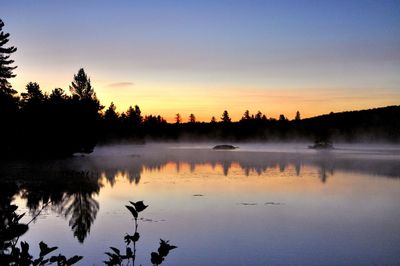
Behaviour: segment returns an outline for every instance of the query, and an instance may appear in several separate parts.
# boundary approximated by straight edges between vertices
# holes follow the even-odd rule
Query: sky
[[[82,1],[0,0],[0,17],[5,23],[4,31],[11,34],[9,43],[19,49],[11,56],[15,61],[17,78],[9,80],[14,88],[23,93],[26,84],[31,81],[38,82],[43,91],[49,92],[53,89],[59,87],[67,91],[74,75],[83,67],[90,77],[100,102],[107,107],[111,102],[115,103],[119,112],[125,112],[130,105],[139,105],[143,114],[160,114],[169,121],[173,121],[176,113],[180,113],[184,121],[192,112],[199,121],[210,121],[212,116],[219,118],[226,109],[234,120],[238,120],[248,108],[252,114],[260,111],[270,117],[278,117],[280,113],[293,120],[297,109],[303,118],[333,112],[379,107],[400,104],[400,0],[393,1],[345,0],[336,1],[236,0],[206,0],[112,1],[88,0]]]

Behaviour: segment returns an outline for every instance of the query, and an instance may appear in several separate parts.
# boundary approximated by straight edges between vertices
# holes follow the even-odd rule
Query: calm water
[[[99,265],[107,256],[103,254],[112,246],[124,249],[123,235],[133,232],[133,220],[124,206],[129,201],[143,200],[149,207],[141,213],[138,230],[141,236],[137,244],[137,265],[150,265],[150,253],[157,250],[160,237],[179,247],[170,253],[163,265],[391,265],[400,265],[400,146],[339,146],[332,152],[321,152],[307,149],[305,144],[267,145],[247,144],[234,151],[213,151],[210,144],[154,144],[145,146],[125,145],[97,148],[93,154],[60,161],[38,162],[9,162],[1,166],[0,190],[2,199],[13,196],[13,201],[20,206],[19,211],[30,213],[23,219],[26,223],[41,209],[44,203],[51,202],[43,210],[22,239],[29,242],[35,252],[37,244],[43,240],[51,246],[57,245],[65,255],[84,255],[80,265]]]

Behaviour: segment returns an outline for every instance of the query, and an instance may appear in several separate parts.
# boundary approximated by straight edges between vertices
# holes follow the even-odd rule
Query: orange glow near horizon
[[[224,110],[228,110],[232,121],[238,121],[246,110],[255,115],[259,110],[269,118],[278,118],[281,113],[289,119],[293,119],[297,110],[301,113],[301,117],[305,118],[335,112],[357,110],[396,105],[400,102],[400,91],[390,90],[385,92],[375,89],[369,89],[367,94],[362,92],[366,90],[329,87],[324,89],[319,88],[295,87],[275,88],[271,87],[251,86],[240,85],[236,87],[224,84],[219,86],[207,84],[188,84],[170,83],[164,84],[142,80],[136,83],[123,82],[119,83],[114,83],[104,80],[97,80],[92,78],[92,84],[101,103],[106,109],[112,101],[117,107],[117,111],[121,113],[127,110],[129,106],[138,105],[142,111],[142,115],[160,115],[170,123],[175,122],[175,117],[178,112],[183,122],[187,122],[190,114],[193,113],[199,122],[209,122],[213,115],[218,122]],[[49,78],[47,77],[37,80],[43,91],[50,93],[53,88],[60,87],[69,93],[68,87],[73,76],[67,75]],[[19,92],[23,92],[25,85],[34,75],[20,75],[23,77],[12,80],[12,84]]]

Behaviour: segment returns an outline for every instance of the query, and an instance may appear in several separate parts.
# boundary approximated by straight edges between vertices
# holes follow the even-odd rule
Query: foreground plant
[[[139,201],[135,202],[130,201],[130,205],[125,206],[131,213],[134,219],[135,224],[134,228],[134,232],[132,235],[126,234],[124,238],[126,245],[125,254],[122,254],[120,250],[114,247],[110,247],[112,252],[104,252],[108,256],[108,260],[103,262],[107,265],[123,265],[124,261],[128,266],[132,261],[132,265],[135,265],[136,253],[136,243],[139,239],[140,235],[137,230],[138,230],[138,219],[139,213],[146,209],[149,205],[144,205],[143,201]],[[160,246],[157,252],[151,252],[151,263],[154,265],[160,265],[168,254],[170,250],[178,248],[169,244],[169,241],[165,241],[161,239],[160,242]]]
[[[56,264],[60,266],[67,266],[75,264],[83,258],[82,256],[75,256],[68,258],[61,254],[57,256],[49,256],[49,254],[59,248],[57,247],[50,247],[45,243],[43,241],[39,243],[40,253],[38,258],[34,258],[29,252],[29,243],[22,241],[20,243],[20,247],[17,247],[18,239],[29,230],[28,224],[24,224],[19,222],[25,213],[18,215],[15,211],[19,208],[15,205],[10,205],[8,204],[4,206],[0,206],[0,265],[15,265],[28,266],[32,265],[35,266]]]

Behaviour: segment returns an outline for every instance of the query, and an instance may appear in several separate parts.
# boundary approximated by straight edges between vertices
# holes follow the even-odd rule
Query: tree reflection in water
[[[91,226],[96,218],[97,213],[99,209],[99,204],[96,200],[92,198],[93,193],[86,191],[80,191],[70,194],[65,194],[62,201],[59,205],[59,212],[69,219],[69,225],[73,231],[74,237],[76,237],[80,243],[83,243],[90,231]]]
[[[94,174],[83,171],[73,171],[60,168],[53,165],[42,162],[29,163],[25,162],[22,164],[13,162],[9,165],[1,167],[0,172],[0,183],[1,201],[10,204],[16,195],[20,195],[21,198],[26,200],[26,205],[29,209],[31,216],[36,218],[41,211],[49,206],[54,211],[68,219],[73,235],[77,238],[80,243],[83,243],[89,232],[99,210],[99,203],[92,197],[100,192],[99,176]],[[7,169],[13,169],[13,173],[7,173]]]

